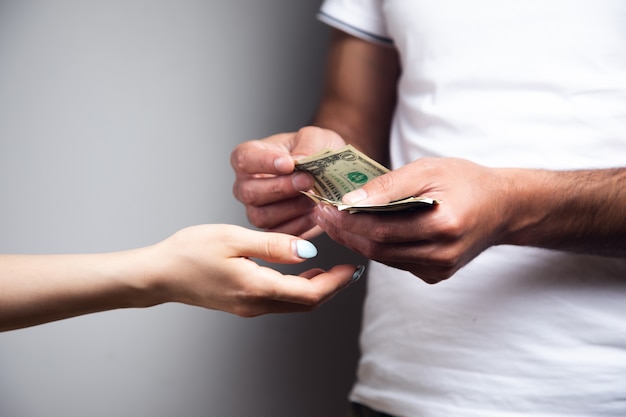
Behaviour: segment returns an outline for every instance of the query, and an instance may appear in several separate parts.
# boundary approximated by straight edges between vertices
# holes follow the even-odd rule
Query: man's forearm
[[[373,125],[368,122],[362,120],[355,114],[350,114],[350,110],[342,106],[331,103],[322,103],[312,124],[316,126],[334,131],[341,136],[344,140],[380,163],[389,167],[389,128],[387,124],[379,125]]]
[[[399,57],[394,49],[378,46],[333,29],[327,64],[326,78],[320,105],[313,121],[314,125],[332,130],[339,134],[342,138],[382,164],[388,165],[389,145],[389,133],[396,102],[396,91],[400,70]]]
[[[505,243],[528,246],[534,246],[585,253],[589,253],[610,256],[626,256],[626,168],[571,171],[562,172],[555,171],[512,169],[506,170],[511,186],[508,195],[510,213]]]

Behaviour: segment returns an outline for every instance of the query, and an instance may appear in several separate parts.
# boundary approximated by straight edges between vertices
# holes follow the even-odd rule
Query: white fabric
[[[626,260],[573,254],[530,248],[502,246],[487,250],[446,282],[429,286],[408,273],[374,263],[370,266],[361,340],[362,355],[352,399],[389,414],[411,417],[626,416]],[[399,51],[403,70],[391,139],[392,164],[395,168],[423,156],[457,156],[490,166],[544,167],[554,169],[596,168],[626,165],[626,3],[622,0],[531,0],[517,1],[479,0],[468,2],[445,0],[325,0],[319,16],[323,21],[370,41],[393,44]]]

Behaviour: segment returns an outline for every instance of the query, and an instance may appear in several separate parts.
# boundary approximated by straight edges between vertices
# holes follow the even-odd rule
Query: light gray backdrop
[[[137,0],[90,1],[76,0],[1,0],[0,5],[0,253],[59,253],[121,250],[151,244],[190,224],[227,222],[248,226],[243,208],[231,195],[233,176],[228,160],[231,150],[239,142],[297,128],[308,122],[318,97],[328,30],[314,19],[320,1],[266,0],[193,1]],[[0,417],[196,417],[203,416],[342,417],[358,354],[357,338],[364,282],[359,283],[314,313],[245,319],[219,312],[172,304],[149,309],[107,312],[0,334]],[[319,259],[284,271],[299,271],[318,265],[360,261],[355,255],[323,238],[316,241],[320,249]]]

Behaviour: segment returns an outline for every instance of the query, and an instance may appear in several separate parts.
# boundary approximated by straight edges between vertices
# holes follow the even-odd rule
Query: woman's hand
[[[0,255],[0,331],[22,328],[91,313],[123,308],[147,307],[168,302],[177,302],[224,311],[247,317],[270,313],[294,312],[313,310],[359,277],[364,268],[350,265],[339,265],[326,272],[320,269],[311,269],[297,276],[283,274],[271,268],[259,265],[251,259],[256,258],[275,263],[296,264],[314,256],[318,252],[310,242],[290,235],[255,231],[238,226],[217,224],[193,226],[183,229],[161,242],[147,247],[125,251],[94,254],[41,255]]]
[[[242,316],[256,316],[268,313],[295,312],[312,310],[331,298],[360,275],[361,270],[352,265],[339,265],[326,272],[320,269],[311,269],[299,275],[284,275],[274,269],[258,265],[252,258],[261,259],[270,263],[296,264],[314,256],[318,252],[310,242],[285,234],[255,231],[234,225],[201,225],[182,230],[150,249],[153,262],[157,286],[165,291],[164,301],[173,301],[225,311]]]

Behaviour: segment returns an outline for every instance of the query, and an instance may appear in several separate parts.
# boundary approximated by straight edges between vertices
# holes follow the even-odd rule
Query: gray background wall
[[[119,250],[151,244],[190,224],[226,222],[248,226],[243,208],[231,195],[233,176],[228,160],[231,150],[239,142],[297,128],[308,122],[318,96],[327,30],[314,16],[320,1],[266,0],[259,1],[121,0],[91,2],[79,0],[1,0],[0,5],[0,253],[59,253]],[[258,416],[343,416],[358,354],[357,340],[363,281],[313,313],[245,319],[219,312],[172,304],[145,310],[122,310],[97,314],[0,334],[0,417],[68,417],[131,416],[135,417]],[[321,237],[319,258],[302,266],[281,269],[290,272],[342,262],[359,262],[356,256]]]

